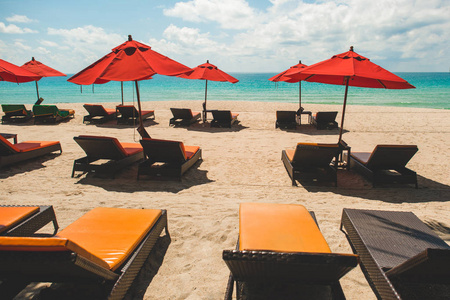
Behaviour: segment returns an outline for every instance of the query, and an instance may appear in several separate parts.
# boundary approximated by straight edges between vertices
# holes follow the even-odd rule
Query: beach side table
[[[302,111],[300,115],[297,115],[297,121],[298,125],[302,126],[301,125],[301,117],[303,114],[308,115],[308,124],[311,124],[312,114],[312,112],[310,111]]]
[[[13,139],[15,145],[16,143],[17,145],[17,134],[4,133],[0,133],[0,135],[6,139]]]
[[[348,170],[350,169],[350,158],[351,148],[345,141],[341,140],[339,144],[339,147],[340,151],[336,156],[334,161],[335,167],[336,168],[340,168]]]

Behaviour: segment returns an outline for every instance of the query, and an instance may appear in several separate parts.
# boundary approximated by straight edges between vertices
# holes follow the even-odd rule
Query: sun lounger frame
[[[52,221],[54,229],[53,236],[59,228],[53,206],[38,206],[39,210],[32,215],[10,228],[0,233],[0,236],[31,236],[37,231],[45,226]],[[16,207],[20,205],[0,205],[0,210],[2,206],[3,207]],[[25,206],[24,204],[19,206]],[[29,206],[35,206],[34,204]]]
[[[447,296],[450,289],[449,275],[450,253],[450,247],[411,212],[397,211],[385,211],[350,209],[345,208],[343,210],[340,228],[345,233],[354,253],[358,254],[361,262],[360,266],[376,296],[381,299],[445,299],[442,294],[433,294],[433,288],[446,288]],[[420,277],[425,277],[425,283],[418,280],[409,281],[406,277],[402,278],[401,273],[408,269]],[[411,269],[425,263],[431,263],[428,273],[420,273],[424,270]],[[389,235],[394,242],[387,242],[381,238]],[[442,286],[442,281],[447,279],[446,285]],[[407,296],[411,293],[419,298]],[[398,254],[402,259],[398,259],[394,254]],[[446,272],[447,276],[442,276],[442,272]],[[396,279],[396,274],[401,280]]]
[[[57,143],[59,144],[51,145],[33,150],[24,152],[11,152],[11,154],[7,155],[1,155],[0,158],[0,168],[10,165],[11,165],[24,161],[32,159],[49,154],[56,151],[60,151],[60,155],[62,152],[61,143]]]
[[[320,182],[333,182],[336,187],[337,185],[337,170],[335,165],[331,164],[332,160],[330,158],[330,164],[324,165],[310,165],[304,166],[299,163],[295,162],[291,162],[287,155],[286,150],[283,149],[281,159],[286,169],[286,170],[290,177],[292,182],[292,186],[296,186],[296,180],[300,181],[309,180],[316,180]],[[299,147],[306,149],[318,150],[320,146],[301,145],[297,145],[297,149]],[[336,157],[340,151],[338,147],[334,150],[335,154],[331,157]]]
[[[224,127],[231,128],[232,125],[238,122],[237,116],[233,117],[231,111],[227,110],[212,110],[213,118],[211,122],[211,127]]]
[[[88,111],[89,115],[84,116],[83,119],[83,123],[104,123],[117,117],[117,110],[113,113],[108,113],[102,105],[101,105],[86,104],[82,106]]]
[[[80,176],[86,173],[92,173],[99,177],[107,177],[114,178],[116,173],[126,167],[134,163],[144,159],[144,155],[143,151],[128,156],[121,152],[117,147],[113,139],[98,139],[94,137],[74,137],[74,140],[79,144],[81,148],[94,152],[98,150],[97,155],[91,156],[88,155],[84,157],[75,160],[74,163],[71,177],[73,178],[76,172],[83,172]],[[93,164],[97,161],[102,159],[109,159],[108,162],[101,164]],[[104,152],[100,150],[108,150]]]
[[[139,118],[139,112],[134,105],[119,105],[117,107],[116,105],[117,117],[117,124],[136,124]],[[144,114],[142,114],[142,120],[145,120],[152,117],[154,121],[155,117],[154,111],[149,111],[148,113]]]
[[[10,105],[6,104],[2,104],[2,107],[4,114],[2,117],[2,125],[3,123],[12,122],[26,122],[32,118],[33,114],[31,110],[27,110],[25,106],[26,105],[16,105],[14,104]],[[13,111],[5,111],[6,106],[15,106],[16,109]]]
[[[281,283],[287,282],[330,286],[333,294],[333,299],[346,299],[338,279],[358,265],[358,258],[354,256],[331,253],[289,253],[266,251],[243,251],[239,250],[239,239],[235,250],[224,250],[222,256],[230,271],[229,279],[227,285],[225,296],[224,300],[231,300],[235,283],[236,287],[236,299],[241,299],[240,290],[240,286],[246,282]],[[314,212],[310,211],[311,216],[317,224]]]
[[[123,299],[128,290],[144,264],[164,228],[166,235],[169,235],[167,223],[167,211],[162,209],[162,213],[149,232],[125,262],[115,272],[104,268],[78,255],[74,252],[68,251],[59,252],[11,251],[0,251],[0,277],[6,277],[5,283],[0,284],[0,293],[5,296],[8,295],[12,297],[31,282],[63,282],[86,283],[95,283],[101,285],[108,293],[107,299]]]
[[[171,111],[173,115],[173,119],[172,117],[169,122],[169,126],[172,125],[190,126],[190,125],[195,123],[199,121],[201,117],[201,113],[198,113],[194,115],[191,109],[179,108],[170,108]]]
[[[349,158],[350,163],[350,167],[361,174],[371,182],[374,187],[384,184],[394,183],[407,184],[414,184],[416,189],[418,188],[417,173],[406,167],[407,163],[418,150],[417,146],[393,147],[389,145],[379,145],[373,150],[372,155],[375,151],[386,152],[398,151],[401,156],[404,152],[404,158],[408,158],[399,163],[395,162],[394,165],[377,166],[370,167],[371,159],[365,164],[355,159],[351,154]],[[388,172],[394,169],[397,173]],[[409,157],[406,152],[410,153]]]
[[[73,118],[75,117],[74,114],[69,112],[66,116],[61,115],[60,111],[71,111],[69,110],[61,110],[55,105],[34,105],[33,107],[34,119],[34,124],[41,122],[45,123],[49,122],[53,123],[57,123],[62,121],[66,119]],[[54,108],[54,112],[42,114],[36,114],[34,110],[36,106],[44,106],[51,110],[51,108]]]
[[[140,141],[144,150],[145,160],[139,164],[137,179],[139,180],[140,176],[144,175],[153,180],[181,180],[183,174],[189,170],[196,162],[202,159],[202,151],[201,147],[190,159],[185,159],[181,146],[181,142],[145,139],[144,139]],[[155,165],[155,163],[164,163],[161,165]]]
[[[335,120],[336,117],[338,112],[336,111],[331,111],[329,112],[317,112],[316,116],[313,116],[311,119],[312,124],[317,127],[317,129],[321,130],[324,129],[331,129],[338,128],[338,124]]]
[[[296,129],[297,125],[298,125],[297,120],[297,112],[295,111],[276,111],[277,120],[276,120],[275,124],[275,128],[290,129]]]

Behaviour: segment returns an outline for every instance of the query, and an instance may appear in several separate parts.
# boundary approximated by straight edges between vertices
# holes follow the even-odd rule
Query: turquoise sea
[[[416,87],[417,89],[399,90],[374,89],[349,87],[348,105],[365,105],[415,107],[442,109],[450,109],[450,73],[395,73]],[[298,97],[299,83],[275,83],[267,80],[277,73],[229,73],[240,81],[235,84],[224,82],[214,82],[208,81],[208,100],[253,101],[298,103]],[[117,103],[121,102],[121,87],[120,82],[110,82],[102,85],[86,86],[81,87],[66,81],[72,74],[65,77],[42,78],[38,83],[40,96],[45,99],[44,104],[61,103],[91,103],[108,102]],[[173,77],[155,75],[153,79],[139,82],[141,98],[144,101],[186,100],[204,100],[205,80],[190,80]],[[344,86],[339,86],[314,83],[302,82],[302,103],[331,104],[342,104],[344,95]],[[20,84],[0,81],[0,104],[32,104],[37,100],[35,82]],[[130,102],[136,99],[133,82],[124,82],[124,102]]]

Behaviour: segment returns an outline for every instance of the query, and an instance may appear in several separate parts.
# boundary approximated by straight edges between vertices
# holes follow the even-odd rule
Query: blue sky
[[[334,1],[292,0],[194,0],[178,1],[172,0],[158,1],[130,0],[124,1],[108,0],[75,1],[33,0],[0,0],[0,58],[21,66],[32,57],[62,72],[75,73],[108,53],[114,47],[125,41],[129,33],[134,39],[149,45],[155,50],[190,67],[194,67],[208,60],[226,72],[280,72],[301,60],[308,65],[327,59],[333,55],[347,51],[352,44],[355,51],[392,72],[449,72],[450,62],[450,1],[446,0],[338,0]]]

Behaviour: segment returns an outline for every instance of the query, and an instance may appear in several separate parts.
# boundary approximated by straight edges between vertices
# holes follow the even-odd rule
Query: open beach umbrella
[[[0,81],[16,82],[19,83],[28,82],[36,80],[39,80],[42,76],[36,74],[26,70],[20,67],[8,62],[1,59],[0,60]]]
[[[209,63],[208,59],[207,62],[198,66],[193,68],[193,72],[179,75],[178,77],[189,79],[196,79],[205,80],[205,100],[203,104],[203,121],[206,122],[206,112],[207,92],[208,80],[213,81],[219,81],[223,82],[227,81],[233,83],[240,81],[235,78],[219,69],[214,65]]]
[[[138,81],[149,79],[155,74],[174,76],[188,72],[192,72],[192,69],[165,56],[152,50],[150,46],[134,41],[130,34],[126,42],[116,47],[108,54],[73,76],[67,80],[70,82],[82,85],[88,85],[96,83],[101,83],[101,81],[134,81],[135,83],[138,106],[139,114],[139,126],[138,130],[142,137],[149,137],[144,128],[141,113],[141,107]]]
[[[416,88],[405,80],[394,74],[373,63],[367,58],[360,55],[353,51],[353,45],[348,52],[335,55],[331,58],[302,69],[296,70],[291,70],[285,73],[285,76],[300,80],[338,85],[345,85],[345,92],[339,139],[339,143],[342,137],[345,112],[348,90],[349,86],[372,88],[397,89],[405,89]]]
[[[32,60],[28,62],[21,66],[21,68],[25,69],[42,77],[36,80],[35,81],[37,94],[37,98],[39,102],[40,96],[39,98],[38,81],[43,77],[51,77],[66,76],[66,74],[60,72],[38,61],[37,62],[33,56]]]
[[[293,83],[299,82],[299,109],[301,109],[301,81],[300,79],[296,79],[289,77],[285,76],[286,73],[289,72],[305,68],[307,65],[302,64],[300,59],[299,63],[280,73],[268,79],[270,81],[277,82],[282,81],[286,82]]]

